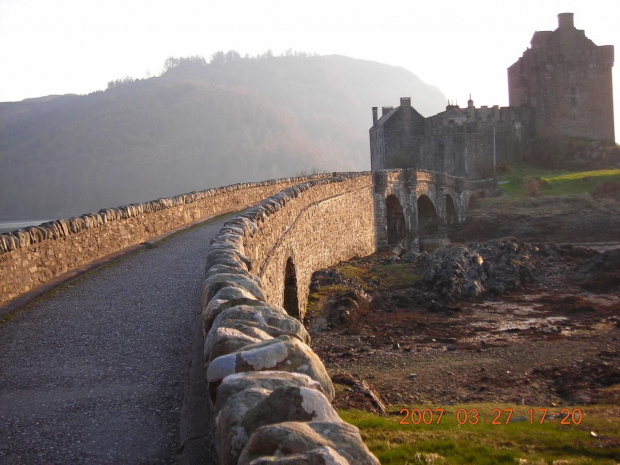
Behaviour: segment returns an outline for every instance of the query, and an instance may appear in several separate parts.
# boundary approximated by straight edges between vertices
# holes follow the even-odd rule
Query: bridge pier
[[[377,171],[373,173],[373,196],[375,227],[375,246],[377,251],[388,250],[387,215],[386,195],[387,185],[387,175],[383,172]]]
[[[406,236],[406,241],[404,245],[405,249],[410,250],[419,251],[418,230],[417,194],[417,177],[415,171],[409,170],[405,174],[406,179],[405,184],[406,206],[408,222],[408,228]]]

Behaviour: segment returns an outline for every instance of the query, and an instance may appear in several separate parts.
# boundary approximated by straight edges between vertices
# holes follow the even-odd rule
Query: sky
[[[523,54],[535,30],[554,30],[557,26],[557,13],[574,12],[576,26],[598,45],[614,45],[620,51],[620,30],[617,26],[620,4],[618,0],[523,0],[517,1],[495,0],[372,0],[172,0],[0,0],[0,102],[65,93],[84,94],[106,88],[109,81],[125,77],[141,78],[161,74],[165,58],[201,55],[208,59],[217,51],[237,50],[241,55],[256,55],[271,50],[276,56],[290,49],[324,55],[337,54],[399,66],[411,71],[427,83],[436,86],[451,100],[465,106],[470,93],[476,105],[508,105],[507,68]],[[617,65],[614,73],[615,115],[620,114],[620,70]],[[376,102],[377,106],[395,105],[399,102]]]

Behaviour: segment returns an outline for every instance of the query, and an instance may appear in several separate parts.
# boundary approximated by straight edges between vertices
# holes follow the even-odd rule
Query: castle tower
[[[610,45],[606,46],[598,46],[585,36],[585,32],[575,28],[573,13],[559,13],[558,18],[558,28],[554,31],[536,31],[531,39],[531,47],[524,52],[522,57],[508,69],[509,98],[510,106],[528,106],[533,109],[535,135],[539,138],[559,138],[570,137],[604,141],[615,141],[613,105],[612,70],[614,59],[614,47]]]

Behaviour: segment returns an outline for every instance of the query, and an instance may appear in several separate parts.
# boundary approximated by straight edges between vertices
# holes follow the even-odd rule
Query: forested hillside
[[[100,209],[234,183],[289,176],[313,170],[363,170],[369,168],[368,128],[371,124],[371,106],[397,105],[400,96],[411,96],[414,107],[425,115],[440,111],[445,101],[440,91],[423,83],[409,71],[391,66],[339,56],[292,55],[276,57],[242,58],[234,52],[216,54],[209,64],[201,58],[169,59],[161,76],[141,80],[124,79],[110,83],[107,90],[81,96],[74,95],[54,96],[0,104],[0,220],[72,216]]]

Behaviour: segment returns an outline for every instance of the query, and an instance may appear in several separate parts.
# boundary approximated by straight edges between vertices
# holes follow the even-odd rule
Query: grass
[[[419,275],[407,264],[396,263],[390,264],[374,264],[366,269],[366,267],[353,265],[349,263],[343,263],[334,267],[346,278],[356,280],[360,282],[365,281],[378,281],[380,288],[387,289],[393,289],[410,287],[416,284],[419,279]]]
[[[437,424],[438,412],[434,413],[432,424],[426,425],[422,422],[418,425],[400,423],[404,415],[399,413],[401,406],[389,406],[390,416],[384,417],[358,410],[342,410],[338,413],[346,421],[360,428],[363,439],[382,464],[475,464],[479,465],[492,464],[589,464],[612,465],[620,462],[620,407],[616,405],[578,406],[584,414],[580,424],[559,425],[562,417],[553,418],[549,415],[543,425],[538,424],[541,416],[536,407],[505,404],[468,404],[446,406],[441,422]],[[460,408],[470,413],[475,408],[479,413],[479,424],[459,424],[456,417]],[[512,418],[518,418],[522,420],[506,424],[507,414],[504,408],[513,410]],[[492,409],[500,409],[502,414],[498,419],[499,425],[490,424],[497,414]],[[534,422],[530,423],[528,409],[533,408]],[[416,406],[423,411],[427,407],[432,410],[436,406]],[[559,412],[561,407],[549,407],[549,411]],[[570,406],[571,411],[578,407]]]
[[[334,267],[344,278],[355,280],[363,286],[370,281],[377,283],[380,289],[397,289],[410,287],[416,284],[420,277],[410,265],[398,263],[383,265],[375,264],[368,267],[355,265],[350,263],[340,263]],[[334,294],[341,294],[352,291],[350,286],[337,284],[335,285],[321,286],[317,291],[309,293],[307,304],[306,316],[310,316],[318,314],[324,306],[325,299]]]
[[[322,286],[318,291],[309,293],[308,297],[306,313],[305,316],[308,317],[319,313],[322,308],[324,304],[325,299],[330,295],[336,293],[343,293],[349,290],[349,287],[340,285],[332,285],[328,286]]]
[[[610,169],[604,170],[576,172],[543,170],[522,165],[520,165],[511,169],[510,171],[499,176],[500,188],[507,194],[512,197],[521,197],[527,195],[524,185],[525,180],[529,178],[539,178],[543,181],[540,187],[539,195],[544,196],[554,195],[555,196],[562,196],[587,193],[592,192],[597,185],[605,181],[620,182],[620,169]]]
[[[366,275],[366,271],[363,267],[354,265],[349,263],[341,263],[335,266],[338,272],[342,274],[345,278],[360,281],[364,279]]]
[[[407,264],[393,263],[395,264],[383,265],[376,265],[372,267],[369,273],[371,279],[379,280],[381,289],[394,289],[405,288],[413,286],[418,282],[420,278],[419,274],[415,272],[411,266]]]

